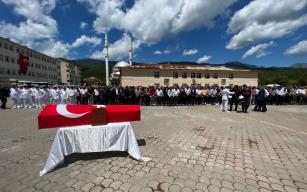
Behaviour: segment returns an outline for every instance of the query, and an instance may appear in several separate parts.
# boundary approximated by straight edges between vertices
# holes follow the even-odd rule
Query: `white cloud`
[[[171,52],[171,50],[170,49],[166,49],[163,51],[158,50],[154,51],[154,54],[159,55],[166,54],[170,54]]]
[[[163,53],[161,51],[157,50],[153,52],[155,53],[153,54],[160,55]]]
[[[228,49],[239,49],[252,44],[265,40],[270,39],[274,39],[279,38],[292,33],[301,27],[307,24],[307,0],[254,0],[240,10],[239,10],[234,14],[229,23],[227,32],[234,35],[226,47]]]
[[[191,49],[189,50],[184,50],[183,54],[184,56],[189,55],[194,55],[198,53],[198,50],[196,49]]]
[[[32,20],[28,20],[21,22],[17,25],[10,24],[3,21],[0,22],[0,36],[3,36],[9,38],[14,39],[23,44],[27,44],[31,41],[36,40],[49,38],[53,38],[58,33],[57,26],[55,21],[51,19],[50,18],[49,23],[36,22]]]
[[[130,38],[128,34],[124,33],[121,39],[120,39],[113,43],[109,44],[109,58],[118,60],[123,58],[126,56],[128,56],[128,52],[130,44]],[[90,57],[94,59],[100,59],[104,58],[104,54],[106,50],[105,49],[102,51],[95,51]],[[140,44],[141,43],[137,40],[132,42],[133,48],[135,50],[139,48]]]
[[[115,28],[132,34],[132,36],[143,43],[150,44],[156,43],[168,36],[184,31],[189,31],[203,26],[212,27],[214,23],[214,19],[219,15],[224,14],[228,7],[233,4],[236,0],[187,0],[166,0],[162,1],[142,0],[135,1],[134,5],[128,9],[125,8],[125,0],[78,0],[79,2],[84,3],[89,6],[89,11],[97,15],[97,17],[93,24],[95,30],[100,33]]]
[[[9,6],[12,6],[15,13],[31,20],[39,21],[43,21],[42,22],[46,19],[47,15],[51,13],[51,11],[55,8],[56,4],[56,0],[0,0],[1,1],[5,4]]]
[[[167,49],[166,49],[162,52],[165,54],[170,54],[171,52],[171,50]]]
[[[208,27],[206,28],[211,28],[214,24],[214,20],[216,16],[224,14],[227,10],[229,6],[230,6],[237,1],[235,0],[184,0],[180,2],[182,2],[182,6],[179,12],[177,13],[175,18],[172,23],[172,32],[190,31],[197,28],[204,26]]]
[[[69,44],[61,42],[62,41],[57,41],[53,39],[48,39],[50,40],[45,40],[38,42],[32,42],[27,46],[34,48],[32,49],[38,50],[43,53],[50,56],[58,58],[60,57],[64,58],[69,56],[70,46]]]
[[[88,24],[85,22],[81,22],[80,25],[80,29],[85,29]]]
[[[204,55],[204,56],[200,58],[195,62],[200,63],[207,63],[211,57],[212,56]]]
[[[96,46],[100,44],[101,44],[102,40],[100,38],[94,37],[87,37],[86,35],[82,35],[82,36],[78,38],[72,43],[71,48],[75,48],[80,47],[85,44],[93,44],[91,45]]]
[[[254,46],[253,46],[247,51],[245,53],[242,57],[244,59],[253,55],[256,55],[257,58],[263,57],[269,54],[269,52],[266,52],[266,50],[267,48],[272,46],[275,43],[272,41],[268,43],[265,43],[261,44]]]
[[[304,41],[301,41],[298,43],[287,49],[285,53],[289,55],[307,56],[307,40],[302,40]]]

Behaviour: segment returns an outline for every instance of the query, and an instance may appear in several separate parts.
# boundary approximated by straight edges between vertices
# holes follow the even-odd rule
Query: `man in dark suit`
[[[1,106],[0,106],[2,109],[6,109],[7,98],[8,98],[10,93],[8,88],[2,85],[0,85],[0,94]]]

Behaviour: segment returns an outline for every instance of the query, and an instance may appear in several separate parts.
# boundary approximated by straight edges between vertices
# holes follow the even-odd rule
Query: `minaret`
[[[105,33],[105,43],[104,47],[105,53],[105,66],[106,74],[105,72],[106,78],[105,76],[106,80],[106,86],[109,86],[109,68],[108,53],[108,35],[106,31]]]
[[[130,37],[130,41],[129,52],[129,65],[132,66],[132,37]]]

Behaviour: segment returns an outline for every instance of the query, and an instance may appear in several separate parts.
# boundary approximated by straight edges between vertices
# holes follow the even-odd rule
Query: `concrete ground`
[[[241,113],[221,113],[218,106],[188,106],[186,107],[142,107],[142,122],[132,122],[137,139],[146,139],[146,145],[141,147],[142,155],[151,157],[153,161],[146,163],[136,161],[125,155],[109,154],[89,154],[67,158],[69,163],[42,177],[38,176],[47,158],[55,134],[57,129],[37,130],[37,119],[38,109],[0,110],[0,192],[10,191],[14,192],[23,191],[128,191],[143,192],[158,191],[162,192],[173,191],[179,192],[202,191],[307,191],[307,106],[269,106],[266,113],[257,112]]]

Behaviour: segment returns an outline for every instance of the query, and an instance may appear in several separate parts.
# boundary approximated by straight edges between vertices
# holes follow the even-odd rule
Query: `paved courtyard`
[[[142,107],[142,122],[132,122],[137,139],[146,139],[146,145],[141,147],[142,155],[151,157],[153,161],[147,163],[135,161],[125,154],[95,154],[68,157],[67,164],[42,177],[38,176],[47,158],[55,134],[57,129],[37,130],[37,109],[28,109],[0,111],[0,192],[37,191],[56,191],[60,192],[73,191],[117,191],[146,192],[157,191],[162,192],[173,191],[177,192],[204,191],[307,191],[307,106],[269,106],[267,113],[250,112],[246,114],[233,112],[229,113],[221,113],[218,106],[196,106],[192,107]]]

